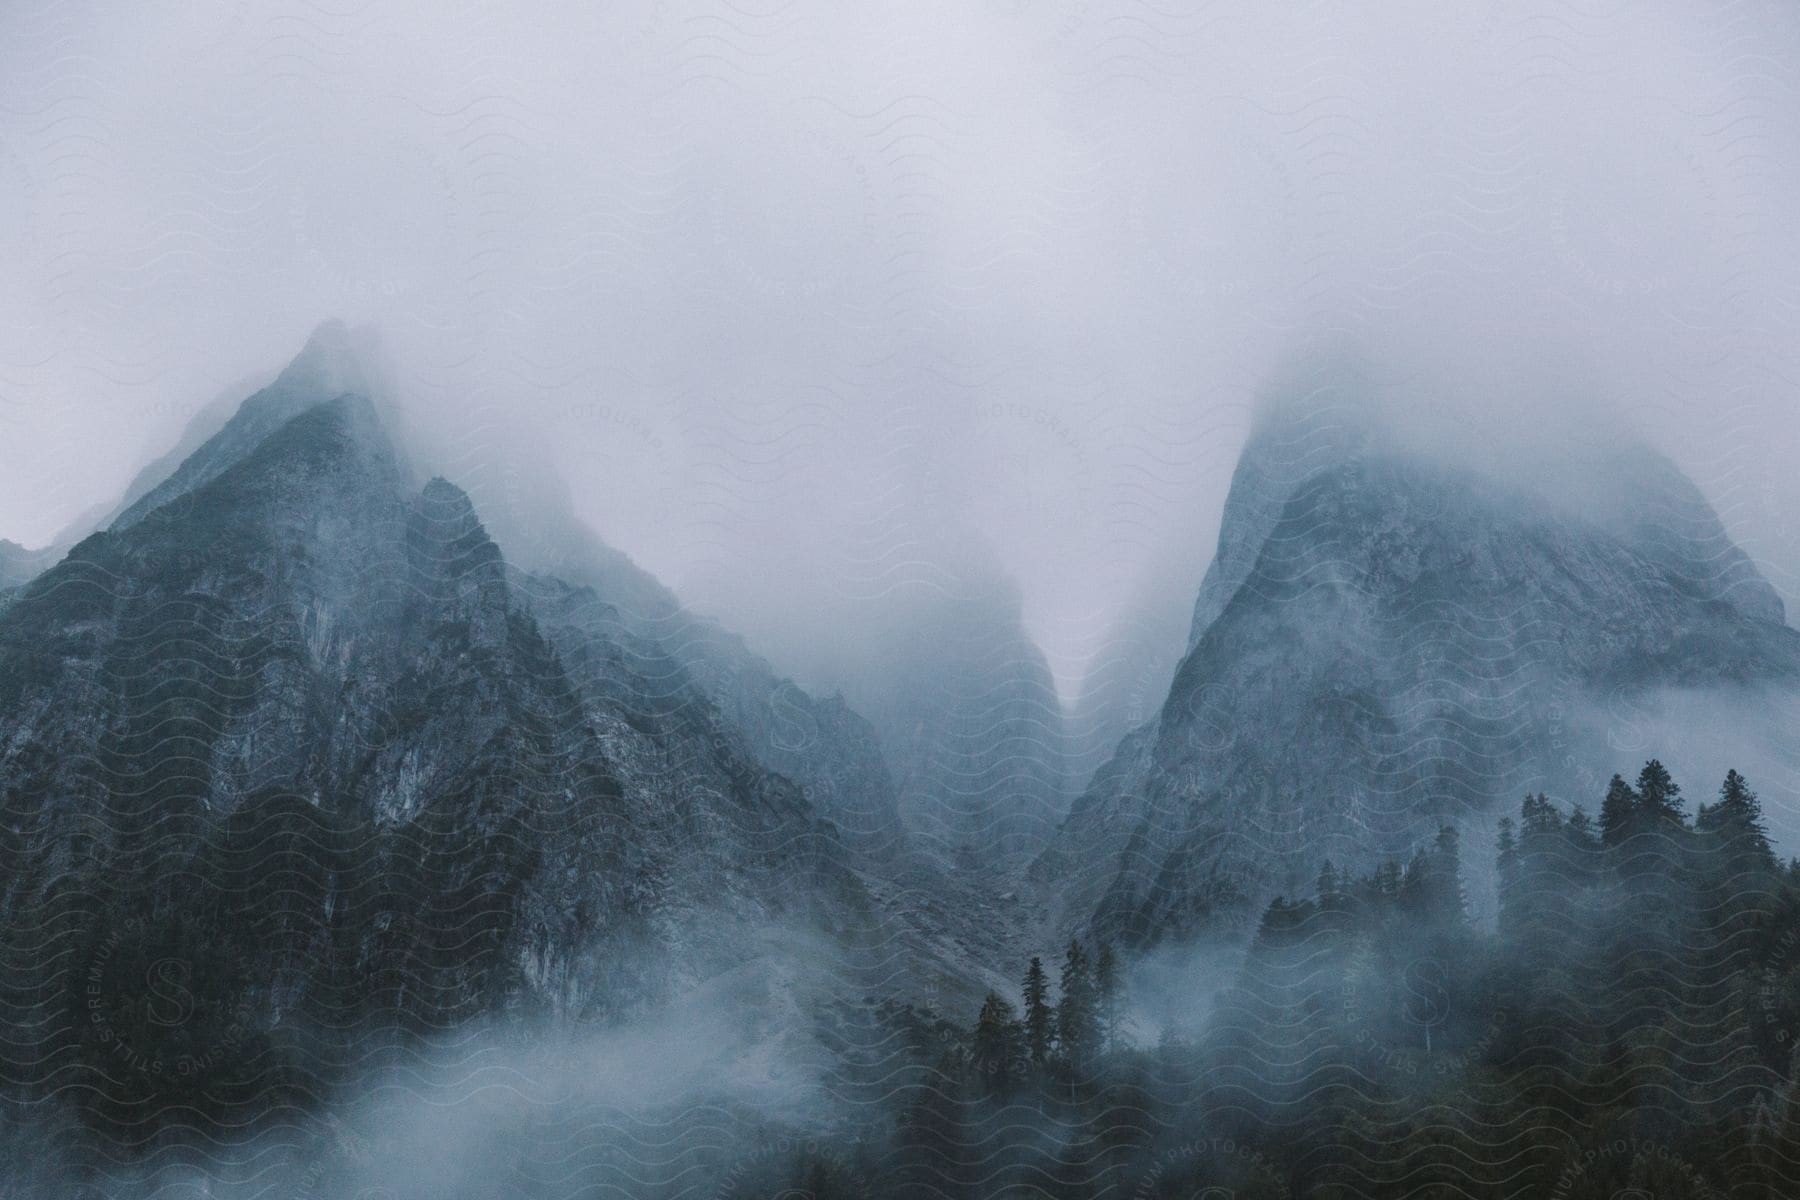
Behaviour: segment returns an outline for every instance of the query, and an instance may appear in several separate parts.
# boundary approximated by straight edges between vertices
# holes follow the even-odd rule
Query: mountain
[[[1613,718],[1680,692],[1751,704],[1767,692],[1788,698],[1800,680],[1800,635],[1785,626],[1780,599],[1728,536],[1698,490],[1665,458],[1629,439],[1529,469],[1433,452],[1365,400],[1366,380],[1321,373],[1269,410],[1241,456],[1223,517],[1217,554],[1199,590],[1189,646],[1158,714],[1124,738],[1032,871],[1041,884],[1057,884],[1065,922],[1144,943],[1244,918],[1277,891],[1295,895],[1327,859],[1356,871],[1411,852],[1447,823],[1486,832],[1501,806],[1534,789],[1589,802],[1605,785],[1576,773],[1618,758]]]
[[[226,388],[198,411],[184,427],[174,446],[138,471],[121,497],[108,506],[84,514],[63,531],[60,539],[68,546],[90,533],[110,526],[155,488],[174,476],[183,463],[216,435],[239,410],[244,398],[262,392],[268,383],[244,380]]]
[[[431,461],[451,461],[530,592],[547,580],[552,596],[565,584],[590,590],[595,604],[576,610],[555,602],[542,611],[570,615],[642,654],[648,677],[678,666],[746,738],[761,765],[793,780],[856,852],[883,855],[923,848],[941,863],[965,847],[994,848],[997,835],[1014,855],[1039,848],[1067,809],[1062,717],[1047,661],[1024,629],[1017,587],[995,571],[992,546],[957,544],[938,529],[930,540],[929,597],[883,595],[826,618],[830,638],[811,628],[796,637],[791,619],[761,630],[769,658],[709,615],[696,611],[577,516],[568,491],[534,434],[494,417],[431,449]]]
[[[24,584],[62,559],[74,544],[96,530],[106,528],[150,490],[173,475],[181,463],[217,433],[235,411],[239,399],[262,388],[239,385],[216,397],[189,421],[175,447],[139,471],[119,502],[94,506],[66,526],[50,544],[32,551],[0,538],[0,608],[6,604],[5,592]]]
[[[891,784],[872,729],[838,697],[816,698],[803,691],[718,623],[689,612],[667,588],[575,518],[565,490],[552,472],[519,470],[504,488],[480,489],[483,469],[477,464],[469,472],[507,553],[509,575],[524,592],[558,594],[565,582],[589,588],[599,603],[576,610],[558,599],[543,611],[580,624],[588,635],[610,638],[628,656],[646,688],[665,687],[662,704],[694,686],[716,707],[765,770],[783,774],[799,785],[815,808],[835,821],[836,831],[862,851],[893,853],[900,837]],[[293,361],[268,385],[255,388],[233,409],[229,393],[216,399],[192,420],[175,448],[140,472],[110,515],[88,527],[127,528],[150,512],[188,494],[246,455],[281,424],[325,399],[349,392],[371,398],[391,434],[400,415],[386,405],[387,372],[375,332],[330,319],[319,326]],[[421,456],[411,443],[398,443],[402,460]]]
[[[383,399],[372,368],[373,334],[368,331],[353,332],[340,320],[322,322],[298,355],[272,383],[247,397],[225,423],[187,453],[181,452],[218,417],[218,401],[198,415],[176,449],[141,472],[127,492],[117,515],[105,524],[108,528],[128,528],[155,510],[193,492],[254,450],[265,438],[320,401],[352,393],[377,406]],[[171,470],[170,460],[181,456]]]
[[[696,688],[742,738],[761,768],[784,776],[798,785],[810,803],[857,852],[889,857],[900,849],[902,832],[892,778],[874,729],[841,695],[819,696],[808,693],[716,620],[688,609],[669,588],[599,536],[574,513],[567,490],[552,471],[513,466],[499,481],[487,478],[492,466],[475,465],[469,482],[518,570],[518,587],[536,598],[538,615],[547,627],[603,638],[627,655],[635,672],[653,685]]]
[[[589,1019],[632,1010],[750,956],[765,924],[854,924],[868,899],[837,848],[840,839],[791,781],[762,767],[744,736],[679,669],[646,677],[641,654],[571,616],[597,603],[572,587],[558,601],[520,590],[465,494],[444,480],[413,481],[370,401],[352,392],[321,400],[345,380],[302,359],[154,490],[162,504],[134,510],[19,591],[0,623],[0,948],[7,1026],[35,1033],[0,1056],[8,1081],[76,1086],[113,1121],[148,1120],[147,1105],[194,1103],[214,1117],[272,1111],[267,1089],[357,1050],[369,1029],[441,1027],[509,1007]],[[210,1016],[166,1028],[146,1009],[145,974],[175,962]],[[129,1044],[149,1062],[204,1052],[207,1066],[179,1084],[127,1070],[108,1057]],[[83,1013],[78,972],[98,972],[100,1017]]]

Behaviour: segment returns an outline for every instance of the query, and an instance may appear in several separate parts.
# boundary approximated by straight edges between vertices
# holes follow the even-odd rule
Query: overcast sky
[[[935,539],[985,538],[1021,585],[1027,621],[1068,690],[1109,622],[1148,588],[1191,604],[1258,384],[1295,347],[1346,335],[1403,372],[1429,362],[1433,388],[1532,422],[1549,362],[1564,394],[1617,408],[1687,467],[1791,604],[1800,581],[1800,7],[1784,0],[1727,4],[1560,3],[1203,4],[1060,0],[441,3],[343,0],[173,4],[10,1],[0,7],[0,536],[35,545],[120,490],[222,387],[281,365],[322,317],[380,322],[413,412],[470,441],[522,428],[543,442],[595,528],[685,594],[772,646],[827,607],[928,584]]]

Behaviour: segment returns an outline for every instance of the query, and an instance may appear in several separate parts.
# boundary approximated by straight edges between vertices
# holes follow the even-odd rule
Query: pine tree
[[[1345,920],[1352,909],[1353,876],[1347,871],[1339,871],[1328,858],[1323,864],[1315,885],[1319,911],[1329,917],[1325,929],[1341,929]]]
[[[1064,1055],[1072,1068],[1078,1071],[1084,1067],[1094,1047],[1095,1010],[1093,977],[1088,955],[1078,940],[1072,940],[1066,953],[1060,979],[1060,993],[1057,1011],[1057,1033]]]
[[[1685,824],[1685,815],[1682,810],[1681,789],[1658,759],[1650,759],[1641,771],[1636,784],[1639,811],[1649,817],[1679,824]]]
[[[1040,958],[1035,955],[1030,961],[1023,985],[1023,994],[1027,1051],[1032,1064],[1041,1067],[1048,1061],[1055,1017],[1054,1009],[1048,1004],[1048,980]]]
[[[1097,1030],[1101,1049],[1112,1049],[1117,1042],[1122,1016],[1122,988],[1116,956],[1111,944],[1103,942],[1099,949],[1094,972]]]
[[[1774,869],[1776,861],[1768,840],[1759,799],[1736,769],[1730,769],[1722,784],[1717,805],[1701,805],[1695,827],[1722,842],[1733,871],[1754,868]]]
[[[1600,812],[1600,828],[1602,845],[1609,848],[1620,845],[1631,835],[1634,817],[1639,805],[1639,797],[1620,775],[1615,774],[1610,781]]]
[[[1432,910],[1432,882],[1433,864],[1424,847],[1418,847],[1409,861],[1400,882],[1399,897],[1403,907],[1415,913],[1426,914]]]
[[[1517,841],[1514,831],[1514,824],[1510,816],[1500,819],[1497,843],[1496,872],[1500,920],[1503,930],[1510,928],[1513,917],[1512,907],[1519,869]]]
[[[1325,901],[1337,894],[1340,886],[1337,872],[1330,860],[1326,859],[1323,863],[1316,881],[1316,895],[1320,901]]]
[[[1581,806],[1577,806],[1570,815],[1563,828],[1568,854],[1568,864],[1564,874],[1567,881],[1578,886],[1587,886],[1594,881],[1601,843],[1592,820]]]
[[[1582,806],[1577,805],[1571,813],[1565,824],[1565,830],[1572,846],[1584,853],[1597,848],[1598,842],[1594,823]]]
[[[1463,886],[1460,862],[1460,836],[1455,826],[1446,824],[1440,828],[1436,839],[1430,881],[1430,894],[1434,918],[1458,924],[1467,922],[1467,897]]]
[[[1544,793],[1527,794],[1521,801],[1512,875],[1507,891],[1506,919],[1512,932],[1526,939],[1540,936],[1547,930],[1546,922],[1557,906],[1557,899],[1566,889],[1563,881],[1567,863],[1567,833],[1561,813]]]
[[[971,1063],[985,1090],[998,1095],[1006,1095],[1018,1081],[1025,1058],[1018,1021],[1012,1005],[994,992],[989,992],[984,1001],[971,1042]]]
[[[1552,853],[1563,830],[1563,819],[1555,806],[1543,792],[1533,795],[1527,795],[1521,805],[1520,828],[1521,852],[1527,855]]]
[[[1258,929],[1253,941],[1253,948],[1264,949],[1278,945],[1291,924],[1289,905],[1284,896],[1277,895],[1271,899],[1259,922]]]

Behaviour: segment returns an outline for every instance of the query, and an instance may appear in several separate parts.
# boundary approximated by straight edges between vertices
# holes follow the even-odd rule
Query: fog
[[[717,613],[779,659],[817,642],[848,602],[931,587],[939,538],[995,546],[1067,700],[1116,622],[1191,605],[1257,388],[1276,365],[1307,346],[1349,337],[1385,369],[1469,384],[1494,428],[1533,429],[1544,398],[1618,414],[1679,459],[1787,599],[1800,595],[1796,302],[1796,11],[1789,5],[1681,6],[1209,6],[1195,12],[1119,2],[874,4],[441,6],[383,0],[337,5],[277,1],[167,7],[81,2],[6,7],[0,36],[0,536],[37,546],[118,493],[214,395],[245,375],[272,372],[324,316],[380,324],[412,418],[472,447],[521,427],[552,452],[581,516],[699,607]]]
[[[744,961],[630,1020],[587,1020],[569,1013],[472,1021],[428,1038],[363,1043],[356,1067],[312,1098],[304,1117],[280,1108],[220,1139],[177,1128],[134,1157],[94,1160],[42,1111],[17,1128],[0,1128],[0,1160],[15,1165],[24,1194],[147,1200],[309,1200],[315,1196],[386,1200],[489,1196],[558,1197],[587,1193],[641,1196],[801,1196],[815,1193],[789,1187],[808,1165],[822,1168],[852,1195],[866,1196],[888,1181],[863,1161],[897,1110],[947,1083],[930,1059],[952,1041],[920,1050],[898,1034],[866,987],[879,964],[807,927],[769,925],[756,931]],[[1083,1133],[1081,1125],[1020,1100],[1004,1109],[1012,1151],[1052,1161]],[[1168,1015],[1145,1008],[1126,1036],[1153,1045]],[[1242,958],[1219,951],[1215,986],[1223,986]],[[942,1014],[961,1027],[974,1018],[966,998]],[[1174,997],[1154,994],[1151,1003],[1170,1009]],[[37,1138],[34,1155],[20,1148]]]
[[[751,965],[636,1022],[608,1028],[565,1022],[478,1023],[397,1053],[346,1080],[314,1122],[270,1121],[266,1131],[211,1145],[175,1138],[158,1153],[104,1170],[88,1185],[106,1196],[185,1200],[189,1197],[453,1197],[500,1194],[565,1195],[575,1186],[636,1188],[640,1194],[678,1194],[682,1183],[753,1169],[774,1141],[773,1129],[824,1128],[830,1115],[821,1072],[771,1029],[749,1029],[739,1005]],[[49,1196],[68,1164],[52,1160],[33,1163],[21,1180]]]

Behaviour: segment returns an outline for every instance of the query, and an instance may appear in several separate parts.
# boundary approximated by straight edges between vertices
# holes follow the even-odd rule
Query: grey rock
[[[1663,457],[1630,442],[1571,467],[1562,487],[1546,492],[1465,463],[1454,465],[1388,435],[1354,399],[1355,379],[1311,388],[1305,402],[1278,406],[1251,439],[1233,480],[1216,558],[1199,592],[1190,646],[1158,714],[1128,736],[1082,797],[1032,875],[1058,894],[1063,924],[1143,943],[1246,920],[1274,893],[1303,894],[1324,859],[1361,872],[1385,857],[1404,856],[1445,822],[1482,829],[1526,790],[1546,790],[1566,804],[1597,805],[1608,769],[1635,770],[1585,734],[1591,714],[1668,689],[1792,693],[1800,678],[1800,635],[1783,625],[1780,600],[1726,533],[1698,490]]]
[[[492,890],[505,919],[495,933],[519,994],[553,1011],[589,1016],[637,1006],[741,957],[747,928],[800,914],[821,894],[854,907],[857,886],[828,856],[832,838],[795,784],[762,768],[741,736],[704,702],[670,701],[666,682],[634,674],[635,657],[597,633],[578,641],[565,627],[546,636],[463,492],[439,479],[414,490],[370,402],[352,393],[307,407],[249,445],[246,439],[276,401],[265,392],[175,474],[167,500],[80,542],[63,562],[28,585],[0,620],[0,797],[18,837],[5,903],[14,906],[99,860],[148,882],[194,853],[206,830],[287,797],[369,831],[381,846],[448,846],[427,884],[433,896]],[[295,392],[343,381],[306,363],[284,375]],[[408,937],[433,945],[456,931],[425,928]],[[486,985],[460,978],[450,991]]]

